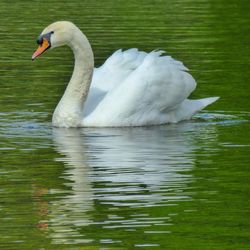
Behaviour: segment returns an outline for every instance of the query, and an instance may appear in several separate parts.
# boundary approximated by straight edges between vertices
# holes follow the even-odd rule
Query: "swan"
[[[208,105],[216,101],[219,97],[213,97],[196,100],[186,99],[196,87],[196,82],[182,62],[176,60],[169,56],[163,55],[164,51],[154,51],[147,53],[134,48],[125,51],[119,50],[115,52],[98,68],[94,68],[94,58],[90,43],[87,38],[76,25],[68,21],[59,21],[51,24],[43,30],[37,40],[39,46],[32,56],[33,60],[49,49],[65,45],[68,45],[72,50],[74,55],[75,61],[73,73],[65,91],[61,99],[55,109],[52,119],[52,125],[58,127],[95,127],[136,126],[157,125],[169,123],[176,123],[180,121],[189,119],[196,113]]]

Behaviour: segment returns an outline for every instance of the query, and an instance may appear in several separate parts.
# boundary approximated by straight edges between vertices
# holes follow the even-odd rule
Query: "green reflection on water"
[[[0,26],[1,41],[0,46],[0,136],[0,184],[0,248],[5,249],[94,249],[132,249],[136,248],[155,249],[249,249],[249,123],[240,120],[249,120],[249,45],[249,1],[207,1],[203,0],[165,1],[73,1],[61,3],[54,1],[28,1],[0,1],[0,12],[2,20]],[[223,115],[235,115],[235,118],[207,118],[174,126],[133,130],[98,131],[84,130],[68,135],[72,140],[60,140],[50,126],[51,114],[71,74],[73,59],[69,48],[60,48],[49,52],[33,64],[30,59],[36,46],[35,39],[44,27],[55,20],[72,20],[86,33],[93,47],[97,66],[116,49],[135,47],[148,51],[158,48],[165,50],[179,60],[183,61],[197,80],[198,86],[192,97],[221,96],[221,100],[208,108]]]

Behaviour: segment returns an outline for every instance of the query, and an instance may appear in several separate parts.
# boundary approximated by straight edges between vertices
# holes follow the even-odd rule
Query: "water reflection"
[[[119,216],[119,210],[124,208],[141,208],[161,206],[175,206],[180,201],[191,200],[191,193],[186,191],[189,183],[194,181],[190,171],[195,163],[196,140],[199,133],[212,137],[216,134],[211,131],[214,127],[200,126],[196,123],[191,122],[181,124],[158,127],[142,128],[104,129],[53,129],[53,137],[56,149],[62,156],[55,160],[64,162],[66,168],[61,177],[64,179],[64,184],[68,192],[59,199],[52,201],[50,205],[49,225],[53,232],[50,236],[55,243],[70,242],[91,242],[79,231],[86,226],[100,224],[104,229],[121,228],[128,230],[138,227],[148,227],[154,224],[160,224],[169,223],[171,215],[155,218],[146,214],[128,214],[124,217]],[[107,215],[102,221],[93,219],[91,211],[98,210],[98,204],[106,205]],[[60,190],[51,190],[51,192],[60,193]]]
[[[73,242],[84,243],[88,242],[88,240],[79,238],[80,234],[77,232],[77,228],[80,227],[89,225],[92,221],[87,212],[93,208],[93,191],[89,177],[91,170],[86,160],[86,154],[85,156],[86,147],[80,135],[80,130],[69,130],[53,129],[53,136],[57,150],[66,157],[56,159],[56,161],[63,161],[68,167],[63,174],[62,178],[66,179],[65,185],[69,191],[59,200],[54,201],[51,205],[50,224],[54,232],[51,236],[56,240],[54,241],[61,243],[69,237],[77,238]],[[57,193],[58,189],[53,191]],[[71,227],[75,227],[75,229]]]

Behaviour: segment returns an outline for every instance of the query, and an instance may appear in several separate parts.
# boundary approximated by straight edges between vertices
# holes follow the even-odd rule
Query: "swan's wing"
[[[147,53],[139,51],[135,49],[130,49],[125,51],[119,50],[115,52],[105,61],[103,65],[96,69],[95,67],[92,80],[88,96],[84,106],[84,117],[90,114],[102,100],[106,94],[119,85],[139,66],[140,66]]]
[[[140,66],[144,59],[147,53],[139,51],[134,48],[125,51],[119,50],[115,52],[105,61],[103,65],[98,68],[95,68],[92,81],[91,86],[96,88],[102,91],[107,92],[111,91],[115,87],[123,82],[128,76],[132,72],[139,66]]]
[[[97,88],[92,86],[89,90],[89,92],[86,100],[84,104],[83,117],[85,117],[89,115],[97,106],[102,100],[105,96],[106,94],[107,93]]]
[[[163,123],[162,118],[165,114],[177,108],[190,94],[196,88],[196,83],[192,76],[186,72],[187,68],[180,62],[173,59],[169,56],[159,56],[163,53],[160,51],[147,54],[140,66],[130,73],[122,83],[108,92],[92,113],[83,121],[84,125],[95,126],[125,126],[142,125]]]

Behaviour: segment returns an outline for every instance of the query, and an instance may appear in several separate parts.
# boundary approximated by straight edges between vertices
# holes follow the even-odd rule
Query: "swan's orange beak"
[[[42,42],[39,46],[37,50],[33,53],[32,58],[32,60],[34,60],[48,49],[49,49],[51,45],[50,44],[49,40],[45,38],[43,38]]]

